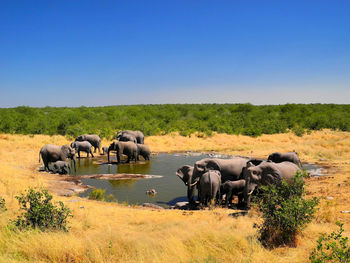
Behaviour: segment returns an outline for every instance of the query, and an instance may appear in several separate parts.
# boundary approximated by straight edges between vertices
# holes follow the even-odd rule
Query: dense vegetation
[[[282,133],[292,129],[297,135],[301,135],[308,130],[317,130],[325,128],[338,129],[344,131],[350,131],[350,105],[320,104],[292,104],[256,106],[249,104],[167,104],[163,105],[144,105],[122,106],[65,108],[46,107],[42,108],[33,108],[24,106],[13,108],[0,109],[0,133],[29,134],[45,134],[52,135],[56,134],[74,136],[85,133],[96,133],[105,138],[112,138],[117,130],[121,129],[142,130],[146,135],[156,135],[177,132],[185,136],[197,131],[209,135],[213,132],[257,136],[264,134]]]

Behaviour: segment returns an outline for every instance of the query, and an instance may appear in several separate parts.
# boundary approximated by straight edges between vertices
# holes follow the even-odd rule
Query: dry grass
[[[114,203],[105,203],[73,197],[55,197],[55,200],[61,200],[73,210],[74,217],[70,221],[71,229],[69,233],[52,232],[44,233],[38,231],[18,232],[10,230],[6,227],[9,219],[14,219],[18,213],[15,196],[30,186],[46,186],[55,176],[38,172],[38,152],[43,144],[52,143],[60,145],[68,143],[66,138],[59,136],[41,136],[0,135],[0,196],[5,197],[8,210],[0,215],[0,262],[306,262],[309,254],[314,246],[319,232],[329,232],[335,228],[334,221],[342,219],[346,233],[350,237],[350,214],[339,212],[343,210],[350,210],[350,133],[330,131],[321,131],[300,137],[290,134],[266,135],[256,138],[219,134],[209,138],[185,137],[174,135],[151,137],[146,138],[146,142],[154,152],[190,151],[213,151],[258,157],[265,157],[273,151],[287,151],[296,150],[304,161],[320,161],[338,169],[333,176],[307,179],[309,196],[317,195],[326,197],[322,201],[316,218],[298,238],[298,248],[264,249],[256,240],[253,224],[259,220],[258,214],[253,211],[246,217],[233,218],[226,215],[232,211],[217,209],[209,211],[188,212],[178,211],[160,211],[122,206]],[[108,145],[108,141],[103,141],[103,146]]]

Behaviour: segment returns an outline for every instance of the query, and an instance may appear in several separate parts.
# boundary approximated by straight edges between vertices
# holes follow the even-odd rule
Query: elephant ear
[[[221,169],[221,168],[217,161],[215,160],[211,160],[213,161],[208,162],[206,167],[208,171],[209,170],[215,170],[220,171]]]
[[[249,160],[246,165],[246,168],[254,167],[255,166],[253,162],[250,160]]]
[[[193,166],[185,165],[184,165],[177,170],[176,174],[187,186],[190,177],[192,177],[193,171]]]
[[[271,184],[276,185],[280,185],[282,180],[282,174],[278,168],[276,167],[274,167],[273,163],[267,163],[262,175],[261,181],[262,185],[267,185]]]
[[[110,144],[109,149],[114,150],[115,148],[116,142],[114,141]]]
[[[66,144],[66,145],[61,146],[61,149],[63,153],[68,154],[70,151],[69,152],[70,146]]]

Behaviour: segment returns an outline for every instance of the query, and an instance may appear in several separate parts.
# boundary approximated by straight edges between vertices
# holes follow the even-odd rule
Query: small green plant
[[[335,222],[339,226],[339,230],[333,232],[327,236],[325,233],[321,234],[317,242],[317,246],[310,255],[309,260],[313,263],[323,263],[332,262],[346,263],[350,262],[350,254],[349,237],[343,237],[342,234],[344,231],[343,227],[343,223],[339,222]]]
[[[104,201],[106,198],[105,194],[106,192],[107,191],[100,188],[96,188],[92,190],[88,195],[88,199],[93,200]]]
[[[295,126],[292,130],[295,135],[299,137],[301,137],[306,133],[305,129],[299,126]]]
[[[51,229],[58,230],[68,231],[67,224],[67,218],[72,217],[71,210],[65,206],[60,200],[56,206],[52,202],[52,195],[45,189],[36,190],[31,188],[24,193],[22,193],[16,197],[20,205],[20,209],[25,211],[22,215],[17,217],[17,219],[12,222],[19,228],[22,229],[30,227],[33,228],[38,228],[41,230]]]
[[[315,197],[306,201],[303,196],[305,191],[304,186],[305,183],[303,178],[307,175],[305,172],[298,172],[291,183],[284,182],[283,180],[280,186],[271,185],[262,187],[263,189],[260,199],[257,204],[263,215],[262,216],[264,220],[262,224],[258,226],[259,232],[259,241],[266,247],[274,247],[282,245],[296,246],[296,235],[313,219],[319,199]]]
[[[5,212],[7,210],[5,200],[4,198],[0,197],[0,212]]]

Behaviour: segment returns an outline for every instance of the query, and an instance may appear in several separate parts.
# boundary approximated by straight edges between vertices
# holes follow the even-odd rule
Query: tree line
[[[266,105],[257,106],[249,103],[245,104],[175,104],[87,107],[83,106],[74,108],[64,107],[48,107],[38,108],[23,106],[12,108],[0,108],[0,133],[21,134],[42,134],[53,135],[57,134],[74,137],[86,133],[95,133],[107,139],[113,138],[118,130],[141,130],[146,136],[167,134],[173,132],[178,132],[185,137],[195,132],[210,136],[214,132],[232,134],[240,134],[252,136],[280,133],[291,131],[300,136],[309,131],[327,128],[335,130],[350,131],[350,105],[328,104],[300,104]]]

